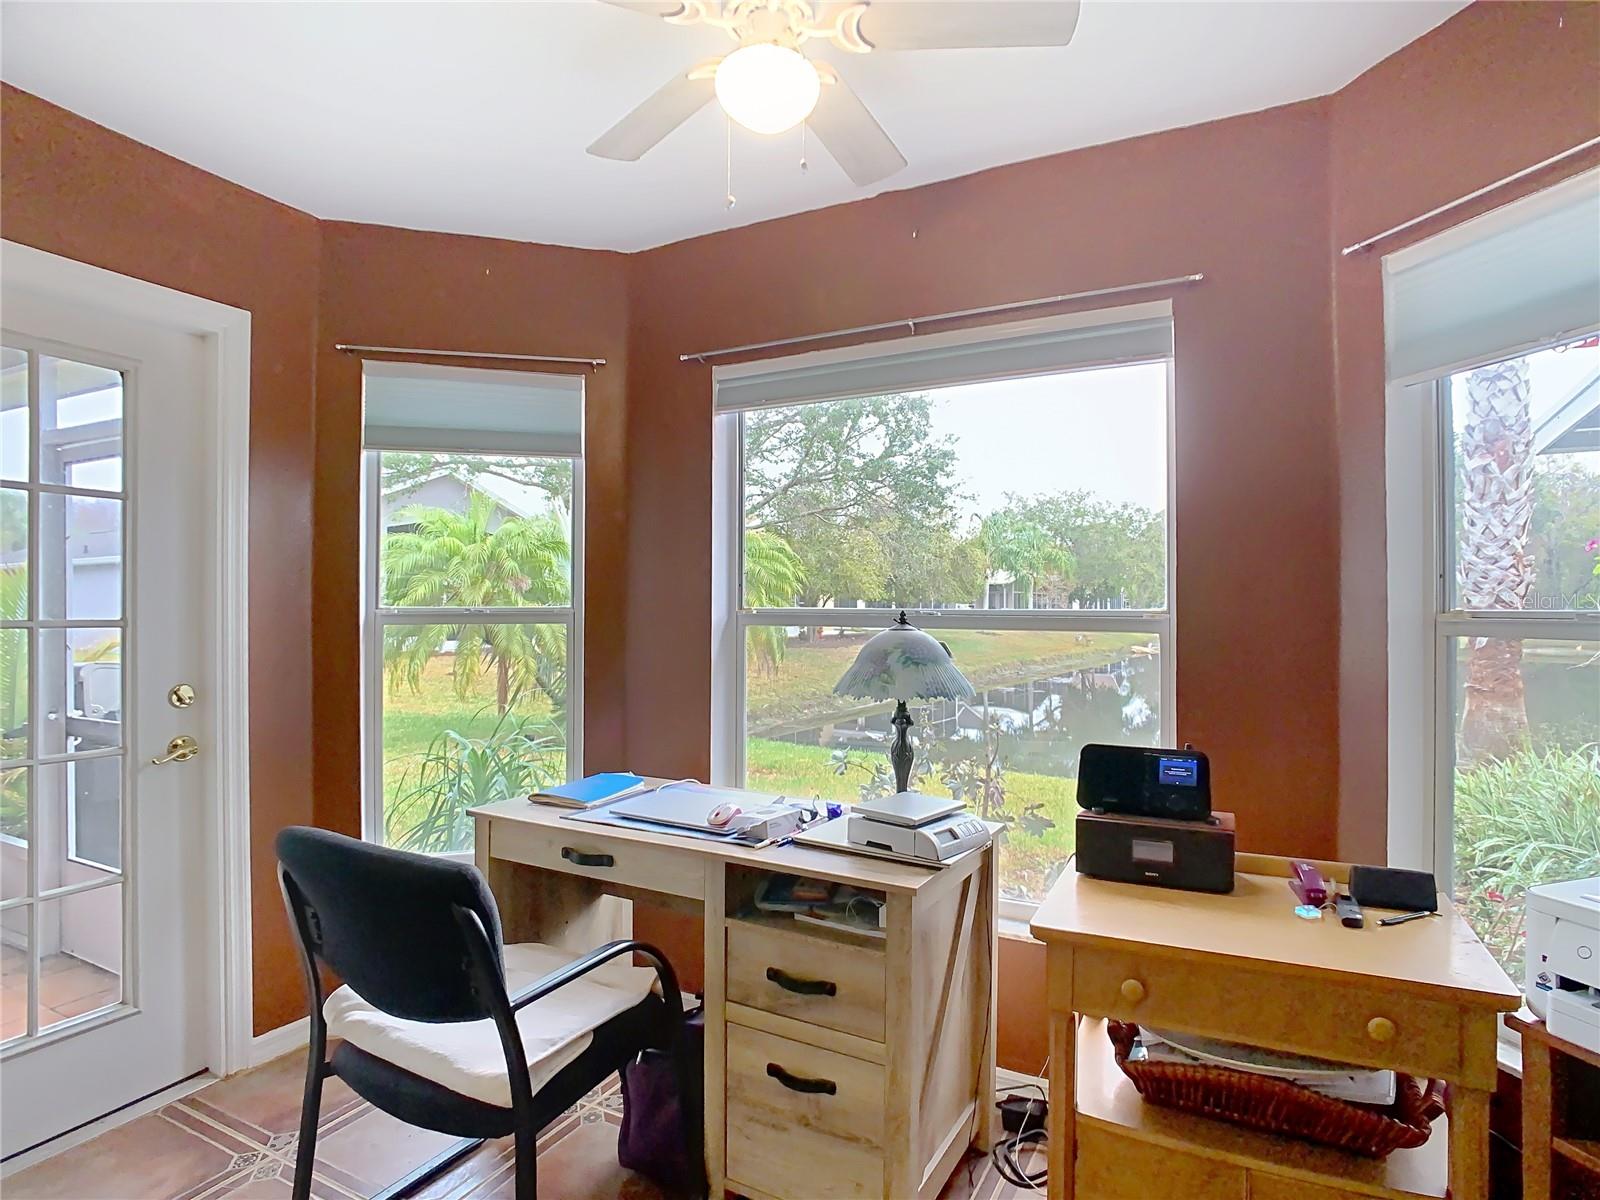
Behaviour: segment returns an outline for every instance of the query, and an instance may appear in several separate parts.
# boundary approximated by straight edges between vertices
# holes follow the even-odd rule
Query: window
[[[1170,512],[1171,321],[1166,304],[906,340],[717,370],[717,570],[721,583],[715,645],[713,772],[717,780],[764,792],[851,801],[894,787],[887,758],[890,706],[834,696],[832,690],[865,639],[891,623],[901,607],[944,642],[978,693],[972,701],[913,704],[918,751],[913,787],[960,796],[974,810],[1011,826],[1001,857],[1001,892],[1014,906],[1036,903],[1071,853],[1078,751],[1088,741],[1155,745],[1172,740]]]
[[[423,852],[460,853],[472,850],[471,808],[575,777],[580,772],[581,680],[582,380],[575,377],[373,362],[364,364],[365,424],[364,498],[366,625],[363,641],[366,831],[374,841]]]
[[[1536,884],[1600,875],[1600,336],[1600,177],[1590,173],[1392,256],[1385,263],[1391,374],[1401,376],[1390,397],[1391,860],[1432,869],[1512,979],[1522,979],[1525,893]]]

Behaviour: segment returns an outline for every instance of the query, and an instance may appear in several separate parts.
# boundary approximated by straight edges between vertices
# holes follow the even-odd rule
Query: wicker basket
[[[1127,1061],[1140,1027],[1110,1020],[1108,1028],[1118,1066],[1147,1102],[1231,1122],[1258,1130],[1296,1137],[1372,1158],[1383,1158],[1396,1149],[1421,1147],[1430,1137],[1431,1122],[1444,1111],[1442,1082],[1434,1080],[1422,1085],[1410,1075],[1398,1074],[1396,1103],[1388,1106],[1361,1105],[1331,1098],[1281,1079],[1215,1066]]]

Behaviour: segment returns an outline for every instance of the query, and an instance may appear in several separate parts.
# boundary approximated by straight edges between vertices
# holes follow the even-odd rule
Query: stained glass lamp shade
[[[891,723],[897,731],[889,752],[899,791],[907,791],[915,753],[908,733],[913,723],[907,708],[908,699],[972,699],[976,690],[954,665],[950,651],[933,636],[911,625],[904,611],[892,626],[869,638],[834,689],[834,694],[874,700],[895,700],[897,704]]]

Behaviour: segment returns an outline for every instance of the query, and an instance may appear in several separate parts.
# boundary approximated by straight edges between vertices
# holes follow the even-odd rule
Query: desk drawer
[[[872,948],[848,945],[838,940],[735,921],[728,925],[726,989],[729,1001],[880,1042],[885,1040],[884,954]]]
[[[1455,1007],[1375,985],[1314,981],[1205,961],[1189,961],[1079,947],[1073,960],[1073,1003],[1079,1012],[1236,1040],[1348,1062],[1390,1067],[1417,1075],[1450,1079],[1461,1077],[1461,1019]]]
[[[808,1200],[879,1197],[884,1194],[883,1124],[886,1097],[884,1071],[881,1066],[733,1024],[727,1026],[726,1171],[732,1191],[742,1184],[773,1197],[804,1197]]]
[[[670,848],[610,837],[572,822],[572,828],[552,829],[509,821],[491,822],[492,856],[555,871],[629,885],[644,890],[700,899],[704,890],[704,868],[696,856]]]

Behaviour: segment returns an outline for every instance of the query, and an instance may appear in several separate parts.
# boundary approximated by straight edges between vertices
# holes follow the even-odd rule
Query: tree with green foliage
[[[896,550],[941,529],[950,536],[938,545],[954,556],[960,546],[956,526],[960,497],[950,486],[956,474],[956,439],[931,433],[931,402],[927,396],[897,394],[756,411],[745,415],[744,514],[747,532],[770,531],[780,535],[805,566],[805,582],[799,603],[812,606],[843,597],[914,602],[947,597],[952,578],[971,574],[970,562],[945,562],[950,578],[929,579],[927,562],[939,559],[924,548],[919,580],[904,579],[908,557],[900,555],[901,578],[893,577]],[[909,585],[924,593],[903,595],[893,589]]]
[[[505,516],[490,497],[469,489],[466,513],[430,506],[413,506],[396,511],[391,520],[410,529],[385,535],[382,552],[383,604],[396,607],[477,608],[558,605],[569,603],[571,558],[565,523],[554,513],[525,518]],[[464,623],[387,626],[384,653],[391,686],[420,688],[426,664],[454,639],[453,680],[457,695],[468,696],[487,669],[495,671],[498,711],[507,711],[512,692],[537,686],[560,712],[566,704],[566,627],[550,625]]]
[[[805,582],[805,569],[799,557],[779,534],[771,530],[754,530],[746,534],[744,549],[744,601],[747,606],[757,608],[788,607],[795,603]],[[785,644],[785,629],[781,626],[752,626],[749,631],[749,653],[756,668],[769,675],[774,674],[783,656]]]
[[[1009,573],[1016,582],[1017,607],[1032,607],[1032,598],[1036,585],[1043,580],[1053,579],[1068,587],[1077,562],[1069,548],[1057,540],[1044,526],[1011,508],[1007,508],[983,518],[979,537],[990,571]],[[1017,503],[1013,498],[1007,497],[1012,506]]]
[[[991,543],[1001,551],[996,567],[1033,578],[1035,591],[1047,591],[1050,603],[1063,606],[1074,603],[1085,606],[1120,604],[1136,608],[1156,608],[1165,603],[1166,530],[1164,514],[1135,504],[1106,502],[1085,491],[1068,491],[1036,497],[1009,497],[1005,507],[985,520]],[[1052,564],[1052,556],[1060,554],[1054,562],[1071,564],[1064,569]]]

